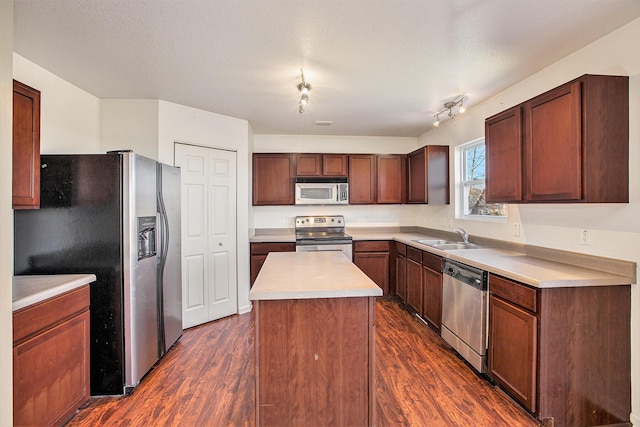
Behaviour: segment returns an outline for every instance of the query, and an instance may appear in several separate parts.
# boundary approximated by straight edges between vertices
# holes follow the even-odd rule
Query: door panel
[[[176,144],[176,164],[182,168],[184,235],[183,239],[184,289],[185,294],[183,325],[186,328],[237,313],[236,218],[236,154],[232,152],[180,144]]]

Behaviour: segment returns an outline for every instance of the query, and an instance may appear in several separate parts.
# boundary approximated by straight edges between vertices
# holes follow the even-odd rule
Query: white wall
[[[132,150],[137,154],[154,159],[158,159],[158,122],[159,100],[103,99],[100,103],[100,151],[105,152],[113,150]]]
[[[41,153],[46,154],[73,153],[100,153],[100,103],[99,99],[24,58],[14,52],[13,59],[13,74],[15,79],[35,88],[41,91]]]
[[[449,121],[444,123],[437,129],[427,132],[419,138],[419,145],[436,144],[458,145],[484,136],[484,119],[492,115],[583,74],[617,74],[630,76],[630,128],[630,204],[565,204],[509,205],[509,220],[507,224],[481,222],[455,219],[452,226],[462,226],[472,234],[577,252],[632,261],[640,264],[640,167],[640,60],[636,45],[640,37],[640,18],[539,72]],[[635,284],[632,288],[632,423],[640,426],[640,288]],[[423,206],[419,209],[418,218],[433,228],[448,229],[440,225],[441,218],[454,218],[454,205],[446,208]],[[581,228],[591,229],[592,234],[590,246],[579,245],[579,232]],[[512,234],[514,221],[521,223],[521,234],[519,238]]]
[[[251,131],[247,121],[229,117],[163,101],[159,101],[159,130],[158,161],[174,165],[174,142],[179,142],[214,148],[236,151],[237,155],[237,230],[238,304],[240,313],[248,312],[252,308],[248,298],[249,286],[249,206],[250,202],[249,195],[250,184],[249,177],[249,139]]]
[[[346,224],[350,227],[363,226],[394,226],[415,225],[416,214],[414,205],[368,205],[366,206],[324,206],[320,207],[298,206],[259,206],[253,207],[253,218],[255,229],[268,228],[293,228],[295,215],[344,215]],[[255,152],[348,153],[405,154],[418,148],[417,138],[409,137],[376,137],[354,136],[284,135],[255,135],[254,146]]]
[[[3,374],[3,379],[0,383],[0,395],[4,396],[0,401],[0,426],[11,426],[13,409],[12,402],[12,371],[12,290],[11,283],[13,271],[13,213],[11,209],[12,197],[12,131],[13,75],[13,1],[0,1],[0,285],[0,370]]]

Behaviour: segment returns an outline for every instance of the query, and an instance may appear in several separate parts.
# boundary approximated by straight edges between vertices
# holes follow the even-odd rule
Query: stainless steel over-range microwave
[[[297,178],[295,184],[295,205],[321,205],[344,204],[348,204],[349,198],[348,182],[347,178]]]

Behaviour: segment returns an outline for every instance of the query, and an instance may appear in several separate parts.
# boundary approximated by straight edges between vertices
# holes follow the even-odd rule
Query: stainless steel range
[[[345,233],[345,223],[343,215],[333,215],[329,216],[297,216],[295,221],[296,241],[296,252],[323,251],[341,251],[350,260],[352,260],[352,237]]]

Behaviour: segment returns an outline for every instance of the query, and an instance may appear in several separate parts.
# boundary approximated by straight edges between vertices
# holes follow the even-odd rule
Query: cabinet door
[[[405,303],[406,301],[406,287],[407,283],[406,278],[406,257],[401,255],[396,255],[396,291],[402,302]]]
[[[427,203],[426,182],[426,152],[424,147],[409,154],[407,159],[408,181],[408,188],[407,203]]]
[[[376,160],[377,180],[377,190],[376,195],[378,204],[400,204],[406,202],[406,164],[405,157],[401,155],[378,155]]]
[[[577,81],[555,89],[524,104],[525,136],[525,166],[526,174],[525,199],[533,201],[565,201],[580,200],[582,196],[582,178],[581,83]]]
[[[408,192],[407,203],[449,204],[449,146],[426,146],[407,155]]]
[[[294,172],[294,154],[289,154],[257,153],[253,155],[253,205],[293,205],[295,196],[293,180]]]
[[[267,257],[270,252],[295,252],[295,243],[291,242],[282,242],[280,243],[268,242],[262,243],[250,243],[250,285],[253,285]]]
[[[346,177],[348,168],[348,155],[344,154],[324,154],[322,162],[322,174],[325,176],[333,176]]]
[[[439,331],[441,326],[442,310],[442,273],[435,271],[423,266],[423,285],[424,289],[423,308],[422,316]]]
[[[36,335],[13,348],[13,390],[14,425],[59,425],[65,422],[89,397],[89,311],[85,311],[42,333]]]
[[[254,283],[265,261],[266,261],[267,255],[250,255],[250,285],[251,287]]]
[[[376,204],[376,196],[375,192],[376,187],[375,176],[375,155],[349,155],[349,204]]]
[[[485,150],[486,156],[485,160],[486,174],[485,198],[488,203],[521,201],[523,180],[522,173],[522,147],[523,143],[522,132],[522,111],[521,106],[517,106],[490,118],[485,121]]]
[[[423,295],[422,274],[422,268],[421,264],[411,259],[407,258],[406,263],[407,298],[406,299],[407,305],[417,313],[421,314],[422,312]]]
[[[13,162],[12,203],[14,209],[37,209],[40,205],[40,91],[32,88],[14,80],[13,85]]]
[[[489,353],[488,367],[489,375],[511,393],[513,397],[534,413],[536,409],[536,397],[537,379],[536,375],[537,353],[537,317],[517,307],[490,294],[489,301]]]
[[[296,155],[296,176],[322,176],[322,154],[311,154],[301,153]]]
[[[363,252],[361,253],[355,252],[353,263],[359,268],[383,290],[383,295],[388,295],[389,291],[389,252]]]

